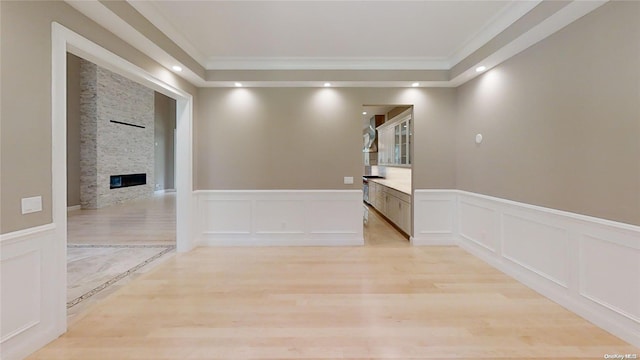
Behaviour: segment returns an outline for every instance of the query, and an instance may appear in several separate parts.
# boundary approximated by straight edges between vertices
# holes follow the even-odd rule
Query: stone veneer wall
[[[130,200],[149,197],[153,195],[154,172],[154,91],[83,59],[81,65],[81,89],[80,108],[81,123],[80,134],[81,138],[80,167],[81,207],[91,209],[99,208]],[[110,189],[110,175],[146,173],[148,184],[123,188]],[[146,128],[141,128],[112,123],[111,120],[135,124]]]

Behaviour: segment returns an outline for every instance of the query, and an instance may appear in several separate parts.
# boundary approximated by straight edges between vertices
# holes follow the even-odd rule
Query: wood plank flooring
[[[640,351],[536,293],[457,247],[410,247],[405,239],[395,242],[380,238],[372,242],[383,246],[337,247],[198,248],[189,253],[175,255],[114,293],[73,324],[66,334],[33,355],[31,359],[323,359],[603,359],[605,354],[634,354]]]
[[[146,199],[128,202],[94,210],[78,210],[68,212],[68,244],[134,244],[157,245],[175,245],[175,218],[175,193],[168,193]]]
[[[381,247],[409,247],[410,245],[409,241],[400,231],[396,229],[385,220],[382,215],[369,206],[367,206],[368,212],[368,220],[364,227],[364,232],[365,246],[372,247],[370,246]]]

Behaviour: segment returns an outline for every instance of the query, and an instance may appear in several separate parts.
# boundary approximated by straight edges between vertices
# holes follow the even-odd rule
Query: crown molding
[[[180,31],[160,12],[152,1],[136,1],[126,0],[126,2],[141,14],[159,30],[162,32],[181,48],[190,56],[202,66],[207,63],[206,56],[195,47],[192,42],[190,42],[184,34]]]
[[[487,43],[497,35],[506,29],[542,2],[542,0],[533,0],[531,1],[520,1],[512,3],[506,8],[492,18],[479,32],[466,41],[462,47],[448,57],[448,68],[451,68],[473,53]]]
[[[218,58],[210,58],[204,65],[207,70],[449,70],[449,60],[442,58],[433,58],[371,57],[341,57],[311,58],[297,57],[283,58],[265,57],[261,58],[257,57],[222,57]]]
[[[410,81],[372,81],[367,80],[363,81],[331,81],[331,88],[413,88]],[[318,81],[264,81],[242,81],[242,88],[284,88],[288,87],[299,88],[324,87],[324,82]],[[235,82],[229,81],[207,81],[200,87],[210,87],[214,88],[223,87],[235,87]],[[421,87],[453,87],[450,81],[419,81]]]
[[[167,71],[176,72],[169,70],[173,65],[181,65],[184,70],[180,73],[175,73],[195,86],[204,86],[205,82],[201,75],[198,74],[188,67],[181,63],[173,56],[146,37],[135,28],[110,10],[98,1],[94,0],[87,1],[81,0],[65,0],[66,3],[98,24],[114,34],[166,68]]]

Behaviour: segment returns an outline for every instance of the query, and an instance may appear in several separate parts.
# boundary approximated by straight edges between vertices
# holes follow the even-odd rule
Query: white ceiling
[[[475,69],[481,64],[487,71],[604,4],[608,0],[570,1],[514,0],[433,1],[415,0],[347,0],[231,1],[127,0],[130,5],[156,27],[152,27],[125,5],[96,0],[65,0],[68,4],[129,43],[169,70],[179,65],[183,70],[170,70],[198,87],[233,87],[237,81],[248,87],[322,87],[326,81],[337,87],[456,87],[483,73]],[[183,50],[178,50],[159,36],[158,29]]]
[[[378,68],[413,69],[448,69],[484,44],[535,6],[539,1],[311,1],[152,1],[128,0],[131,5],[207,69],[299,69],[354,68],[360,59],[377,60]]]

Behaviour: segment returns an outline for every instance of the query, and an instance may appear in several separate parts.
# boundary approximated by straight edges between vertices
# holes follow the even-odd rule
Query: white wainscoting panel
[[[529,217],[516,215],[505,212],[502,218],[502,254],[505,258],[522,266],[533,272],[566,288],[568,283],[568,234],[566,230],[542,222],[534,221]]]
[[[354,204],[348,200],[330,199],[315,199],[309,203],[309,219],[313,219],[310,223],[309,229],[312,234],[327,234],[356,233],[358,227],[362,228],[363,205],[358,203],[359,217],[359,223],[355,224],[353,216],[346,216],[345,211],[353,211]]]
[[[309,246],[364,245],[362,190],[201,190],[200,190],[194,192],[200,216],[198,230],[200,244],[212,246]]]
[[[412,245],[455,245],[456,223],[456,191],[450,190],[415,190],[413,200],[414,217],[413,226],[413,236],[411,240]]]
[[[251,221],[252,204],[251,200],[245,199],[221,199],[217,200],[205,200],[205,205],[202,212],[205,216],[203,224],[205,225],[204,232],[211,232],[229,234],[250,234],[252,226]]]
[[[306,221],[305,216],[305,200],[257,200],[255,203],[255,230],[257,234],[277,234],[281,233],[294,234],[304,234]]]
[[[640,346],[640,227],[512,201],[458,190],[445,190],[440,192],[429,190],[428,199],[451,198],[452,194],[456,199],[454,219],[457,244],[480,258],[535,290],[635,346]],[[416,234],[426,230],[424,225],[415,224]],[[416,208],[416,222],[422,221],[424,214],[417,216],[420,208]],[[437,210],[431,201],[431,211]],[[416,190],[416,196],[423,191]],[[448,207],[443,206],[445,212]]]
[[[499,224],[500,219],[498,213],[493,209],[482,204],[473,199],[468,199],[459,203],[459,236],[465,239],[483,247],[492,252],[496,252],[498,248]]]
[[[627,246],[613,243],[605,239],[583,234],[580,244],[579,264],[580,268],[580,294],[585,297],[599,304],[624,315],[640,323],[640,243],[636,243],[635,246]]]
[[[3,342],[36,325],[40,322],[41,281],[40,277],[41,271],[40,263],[41,253],[39,248],[35,247],[25,252],[8,257],[3,256],[0,266],[0,272],[2,276],[1,290],[3,295],[2,302],[2,314],[1,341]],[[19,276],[11,276],[11,274],[22,274]]]
[[[56,300],[62,292],[66,293],[66,288],[60,288],[49,285],[56,284],[54,275],[56,266],[54,253],[56,228],[51,224],[0,235],[0,282],[1,286],[0,299],[0,359],[22,359],[60,334],[55,321],[56,307]]]

